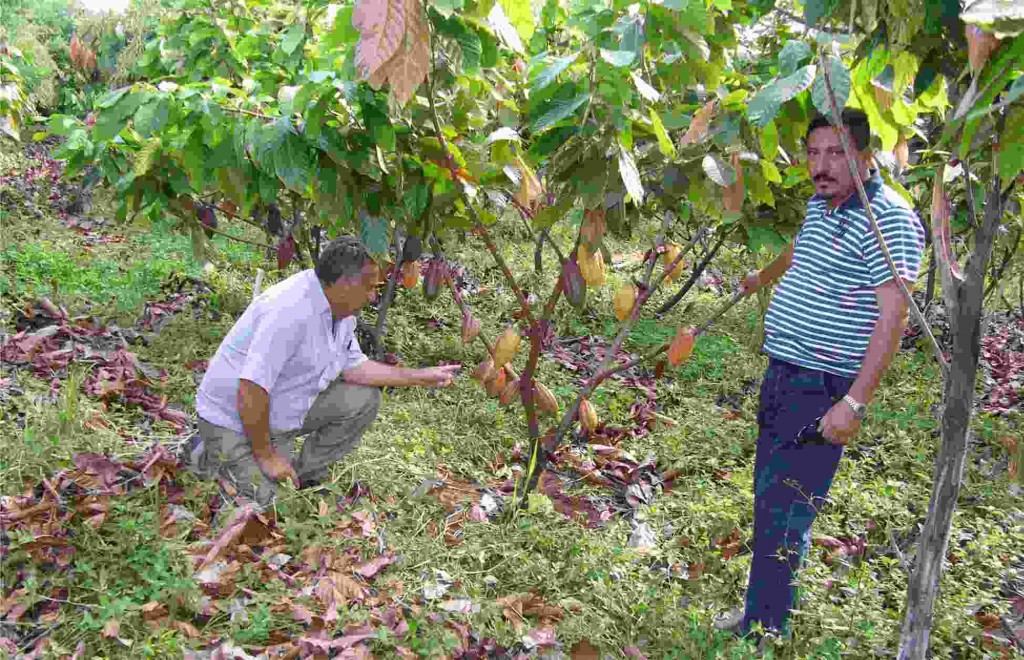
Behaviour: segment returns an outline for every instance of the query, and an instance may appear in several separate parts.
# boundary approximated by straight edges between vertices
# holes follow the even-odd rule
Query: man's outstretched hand
[[[454,364],[418,370],[416,378],[417,384],[428,387],[446,387],[452,384],[454,379],[455,374],[462,366],[458,364]]]

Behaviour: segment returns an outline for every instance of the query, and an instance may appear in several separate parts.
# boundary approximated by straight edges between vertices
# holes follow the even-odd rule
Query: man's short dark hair
[[[354,236],[341,236],[328,243],[323,249],[320,254],[315,267],[315,272],[318,278],[323,284],[330,286],[334,284],[341,278],[357,278],[361,276],[364,265],[372,260],[364,244]]]
[[[847,108],[841,112],[842,124],[848,128],[853,138],[855,148],[859,151],[865,151],[869,145],[871,129],[867,115],[862,110]],[[828,118],[821,113],[817,113],[813,118],[807,130],[805,138],[809,139],[811,133],[819,128],[832,126]]]

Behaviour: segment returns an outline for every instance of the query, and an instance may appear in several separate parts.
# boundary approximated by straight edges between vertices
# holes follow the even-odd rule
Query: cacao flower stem
[[[432,73],[427,75],[428,87],[428,97],[433,125],[444,154],[450,173],[464,203],[468,207],[476,228],[517,297],[521,307],[524,319],[530,326],[534,325],[529,303],[511,272],[507,264],[499,252],[460,180],[458,176],[453,157],[448,147],[446,139],[442,131],[433,92],[433,77]]]

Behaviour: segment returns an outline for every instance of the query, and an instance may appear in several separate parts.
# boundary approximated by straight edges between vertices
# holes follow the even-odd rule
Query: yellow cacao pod
[[[678,257],[682,250],[681,245],[674,243],[670,243],[665,246],[665,250],[662,254],[663,266],[666,272],[666,283],[670,283],[682,274],[683,265],[681,260],[670,272],[669,269]]]
[[[551,390],[541,383],[537,383],[535,389],[535,401],[539,410],[546,414],[558,414],[558,404],[556,398]]]
[[[494,353],[494,364],[495,368],[499,369],[509,362],[517,353],[521,343],[521,338],[517,329],[513,326],[508,326],[498,339],[495,346]]]
[[[636,287],[630,284],[624,286],[617,292],[613,298],[613,306],[618,320],[623,321],[631,315],[634,309],[637,297]]]
[[[586,432],[593,432],[596,428],[598,424],[598,419],[596,411],[591,403],[585,398],[580,402],[579,414],[579,418],[581,426]]]
[[[581,243],[577,252],[577,261],[579,268],[584,280],[588,286],[601,286],[605,283],[606,275],[605,263],[600,252],[591,253],[585,244]]]

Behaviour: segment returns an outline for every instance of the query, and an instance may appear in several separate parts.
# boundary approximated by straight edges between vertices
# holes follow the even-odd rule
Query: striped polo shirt
[[[779,283],[766,314],[764,352],[775,358],[801,366],[849,377],[857,377],[879,314],[875,288],[890,280],[892,276],[858,196],[854,194],[836,209],[829,209],[826,200],[815,194],[809,201],[805,219],[795,240],[792,264]],[[906,201],[884,183],[877,172],[864,184],[871,206],[897,270],[908,284],[918,279],[925,243],[925,233],[918,216]]]

